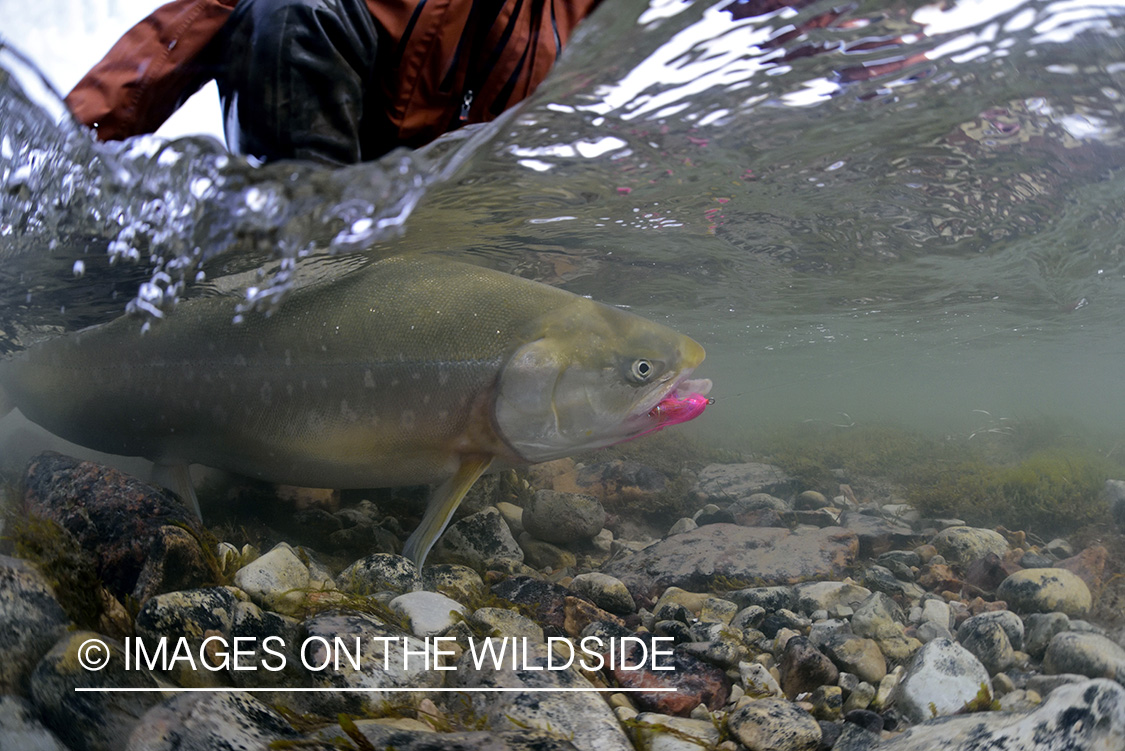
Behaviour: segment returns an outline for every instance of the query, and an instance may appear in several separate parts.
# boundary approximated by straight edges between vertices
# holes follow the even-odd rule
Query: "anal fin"
[[[468,491],[476,481],[488,468],[493,460],[491,456],[463,457],[455,474],[435,489],[429,501],[424,517],[417,528],[408,539],[404,547],[403,555],[415,563],[420,571],[429,552],[449,523],[456,509]]]
[[[199,505],[190,476],[187,464],[168,464],[154,463],[151,476],[153,483],[169,489],[176,493],[192,510],[198,519],[203,520]]]

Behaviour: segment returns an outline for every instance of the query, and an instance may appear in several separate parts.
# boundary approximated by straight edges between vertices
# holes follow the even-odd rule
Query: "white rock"
[[[463,619],[468,612],[467,608],[456,601],[440,593],[423,591],[405,593],[393,599],[388,603],[391,610],[404,617],[410,630],[414,635],[423,637],[441,634],[455,623]]]
[[[977,697],[982,685],[990,687],[990,675],[982,663],[967,649],[947,639],[936,639],[923,646],[915,655],[894,694],[893,702],[912,722],[922,722],[931,718],[955,713]]]

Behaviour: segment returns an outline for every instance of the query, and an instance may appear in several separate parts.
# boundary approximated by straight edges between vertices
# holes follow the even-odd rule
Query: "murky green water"
[[[117,315],[156,266],[173,281],[155,284],[169,298],[184,273],[187,294],[264,284],[253,272],[278,248],[310,275],[335,274],[353,261],[325,259],[319,251],[335,237],[344,251],[375,244],[372,253],[437,251],[466,256],[663,320],[706,344],[717,404],[691,429],[733,444],[767,424],[815,421],[843,425],[882,419],[962,435],[1003,426],[1002,418],[1062,417],[1117,433],[1125,419],[1121,374],[1125,371],[1125,270],[1123,109],[1125,105],[1125,2],[960,2],[944,8],[908,2],[678,2],[607,0],[548,84],[455,170],[442,155],[330,174],[252,169],[212,148],[139,146],[111,153],[34,116],[21,131],[6,117],[0,173],[4,186],[2,319],[9,349],[40,332],[72,329]],[[206,285],[193,287],[194,269],[171,263],[177,255],[207,257],[217,248],[227,249],[205,263]],[[420,197],[401,237],[379,237],[380,218],[388,226]],[[138,264],[106,262],[105,248],[137,249]],[[456,175],[445,183],[428,178],[443,167]]]

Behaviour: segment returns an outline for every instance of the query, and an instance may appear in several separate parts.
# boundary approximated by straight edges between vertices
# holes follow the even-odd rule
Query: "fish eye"
[[[634,382],[643,383],[651,379],[657,371],[656,366],[650,361],[641,357],[640,359],[634,360],[630,366],[629,376]]]

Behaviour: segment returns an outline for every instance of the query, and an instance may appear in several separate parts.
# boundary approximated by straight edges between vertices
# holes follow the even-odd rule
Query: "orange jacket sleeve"
[[[162,6],[127,32],[79,82],[64,100],[78,121],[96,129],[99,140],[115,140],[155,131],[188,97],[213,76],[201,55],[223,25],[238,0],[174,0]]]

